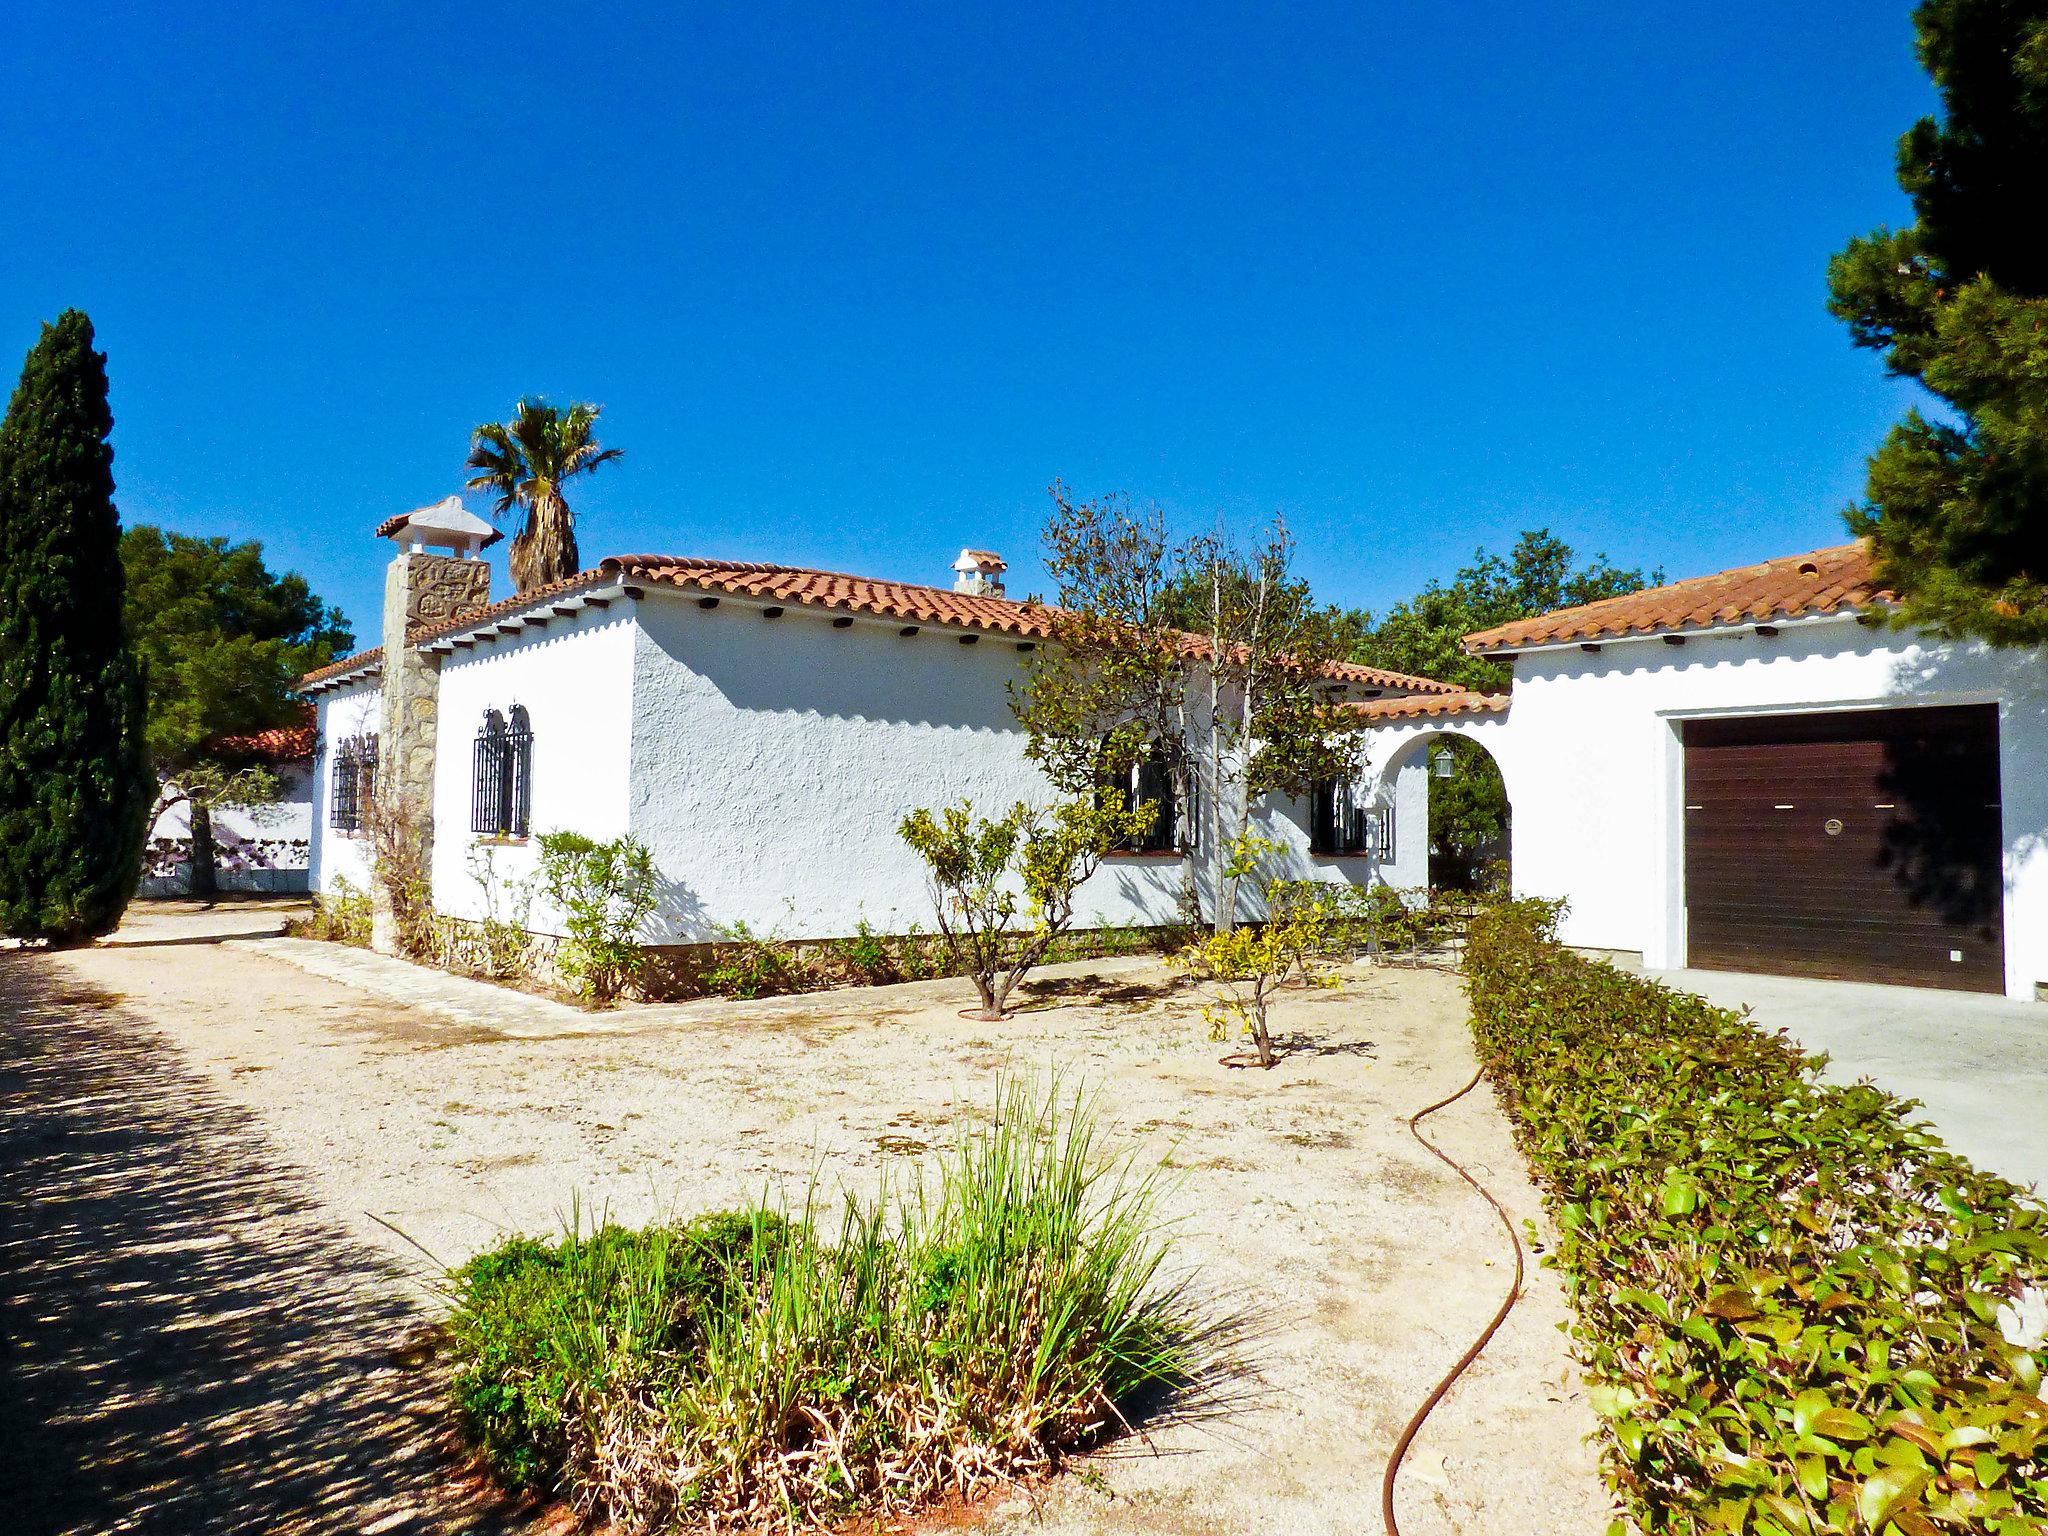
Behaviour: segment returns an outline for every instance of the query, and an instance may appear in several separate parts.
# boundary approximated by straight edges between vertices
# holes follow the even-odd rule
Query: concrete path
[[[1921,1101],[1927,1117],[1951,1147],[1984,1168],[2040,1191],[2048,1190],[2048,1005],[1944,990],[1681,970],[1651,973],[1662,982],[1693,991],[1722,1006],[1749,1008],[1760,1026],[1784,1030],[1802,1047],[1829,1055],[1828,1080],[1852,1083],[1865,1077],[1894,1093]]]

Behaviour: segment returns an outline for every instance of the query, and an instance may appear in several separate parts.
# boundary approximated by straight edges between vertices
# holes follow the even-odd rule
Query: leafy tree
[[[190,809],[193,893],[210,896],[216,886],[212,812],[220,806],[258,804],[275,798],[279,785],[266,764],[233,751],[228,740],[300,723],[305,707],[295,694],[295,679],[353,648],[352,632],[339,614],[320,600],[298,573],[274,574],[265,566],[261,544],[195,537],[138,524],[121,537],[128,628],[148,682],[147,751],[158,785],[156,815],[183,801]]]
[[[971,803],[910,813],[901,824],[900,834],[927,865],[940,932],[958,967],[975,981],[985,1019],[1003,1018],[1010,994],[1073,920],[1075,894],[1114,847],[1149,830],[1156,807],[1103,803],[1090,794],[1046,810],[1018,802],[998,818],[976,817]]]
[[[1618,569],[1601,554],[1580,565],[1572,547],[1545,528],[1523,532],[1505,558],[1481,548],[1448,586],[1433,582],[1415,597],[1396,604],[1377,625],[1366,615],[1354,615],[1350,660],[1429,678],[1484,692],[1505,690],[1511,681],[1511,669],[1502,662],[1468,655],[1461,644],[1467,634],[1538,614],[1631,593],[1664,581],[1662,570]]]
[[[2048,4],[2041,0],[1924,0],[1914,13],[1919,55],[1941,94],[1941,116],[1921,119],[1899,141],[1896,176],[1915,206],[1914,224],[1855,238],[1829,265],[1830,310],[1849,326],[1854,344],[1881,352],[1892,375],[1920,382],[1944,407],[1936,418],[1911,409],[1871,459],[1866,500],[1847,514],[1852,531],[1871,537],[1880,578],[1900,594],[1904,622],[2006,644],[2048,642],[2048,243],[2040,235],[2048,178]]]
[[[18,937],[74,945],[115,927],[136,886],[149,808],[142,683],[123,622],[119,519],[114,503],[107,373],[87,315],[71,309],[41,330],[0,426],[0,931]]]
[[[1267,886],[1267,921],[1257,927],[1218,931],[1193,941],[1173,956],[1171,962],[1189,971],[1208,997],[1202,1012],[1215,1040],[1226,1040],[1234,1029],[1252,1040],[1256,1065],[1269,1070],[1279,1060],[1268,1024],[1272,995],[1292,976],[1313,987],[1337,987],[1338,979],[1324,968],[1323,957],[1333,946],[1340,898],[1336,888],[1314,882],[1273,882]],[[1233,848],[1232,863],[1250,871],[1274,845],[1246,836]],[[1244,1065],[1240,1058],[1225,1058],[1226,1065]]]
[[[1172,544],[1158,508],[1135,509],[1120,495],[1079,503],[1057,483],[1044,541],[1059,604],[1051,614],[1052,642],[1035,653],[1032,673],[1013,699],[1013,710],[1029,734],[1028,754],[1059,788],[1078,797],[1151,757],[1164,764],[1176,805],[1198,807],[1200,848],[1227,850],[1246,837],[1255,803],[1263,794],[1305,794],[1317,781],[1340,776],[1349,762],[1326,671],[1339,654],[1330,617],[1291,570],[1293,543],[1278,517],[1250,547],[1235,546],[1219,533]],[[1234,927],[1243,874],[1234,860],[1211,854],[1217,892],[1210,917],[1218,932]]]
[[[468,467],[477,471],[466,486],[496,495],[495,514],[501,517],[517,506],[525,509],[526,523],[509,547],[509,567],[516,591],[521,592],[573,575],[580,568],[572,514],[563,493],[565,482],[622,456],[623,450],[602,448],[593,435],[602,407],[578,402],[563,410],[535,396],[519,401],[510,422],[483,424],[474,429]]]

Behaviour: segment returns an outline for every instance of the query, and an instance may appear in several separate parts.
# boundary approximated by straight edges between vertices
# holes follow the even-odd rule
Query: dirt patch
[[[1473,1068],[1456,979],[1429,971],[1359,972],[1338,993],[1286,994],[1274,1023],[1289,1052],[1270,1074],[1224,1069],[1182,977],[1151,961],[1086,962],[1052,969],[1031,988],[1031,1009],[1001,1023],[960,1019],[972,988],[955,980],[771,1001],[627,1008],[549,1036],[546,1016],[513,997],[503,1033],[491,1029],[491,999],[434,984],[398,1001],[373,965],[343,984],[239,945],[100,951],[33,959],[66,987],[119,991],[163,1033],[177,1068],[241,1110],[314,1195],[321,1218],[381,1255],[425,1306],[429,1269],[412,1244],[452,1263],[508,1232],[555,1230],[572,1211],[642,1224],[771,1192],[873,1190],[905,1163],[950,1143],[957,1118],[990,1102],[997,1072],[1057,1070],[1097,1091],[1117,1149],[1176,1171],[1165,1213],[1178,1235],[1174,1263],[1207,1293],[1256,1317],[1241,1394],[1224,1417],[1161,1423],[1069,1476],[976,1510],[982,1528],[1004,1533],[1351,1532],[1377,1529],[1377,1474],[1400,1424],[1491,1313],[1512,1270],[1489,1210],[1407,1136],[1402,1117],[1459,1085]],[[1480,1365],[1438,1410],[1403,1475],[1402,1512],[1410,1532],[1598,1533],[1610,1516],[1585,1436],[1595,1425],[1561,1348],[1562,1297],[1542,1272]],[[1491,1099],[1476,1094],[1432,1122],[1446,1148],[1482,1168],[1519,1219],[1540,1212]]]

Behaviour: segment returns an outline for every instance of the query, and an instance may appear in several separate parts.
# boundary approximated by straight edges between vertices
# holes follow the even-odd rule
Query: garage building
[[[1434,715],[1390,715],[1368,730],[1369,754],[1397,805],[1429,732],[1455,731],[1482,740],[1501,766],[1511,808],[1512,871],[1516,892],[1568,900],[1563,937],[1584,948],[1622,952],[1654,968],[1682,966],[1976,990],[2032,999],[2048,974],[2048,663],[2041,652],[1944,641],[1891,623],[1891,595],[1875,586],[1868,549],[1859,543],[1765,562],[1499,627],[1467,637],[1470,651],[1512,661],[1511,695],[1433,701]]]

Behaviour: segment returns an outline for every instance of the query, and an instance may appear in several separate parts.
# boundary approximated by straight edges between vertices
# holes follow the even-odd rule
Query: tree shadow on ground
[[[268,1147],[257,1122],[183,1067],[172,1048],[111,995],[77,985],[50,956],[0,952],[0,1452],[11,1532],[487,1532],[523,1529],[521,1515],[466,1488],[447,1446],[436,1374],[398,1368],[392,1349],[425,1315],[403,1295],[398,1267],[324,1214],[303,1175]]]
[[[1272,1042],[1275,1054],[1282,1059],[1293,1056],[1325,1057],[1340,1056],[1370,1057],[1376,1050],[1375,1042],[1360,1040],[1332,1041],[1298,1031],[1284,1035],[1276,1035]]]
[[[1114,979],[1093,973],[1074,976],[1031,978],[1020,984],[1019,993],[1029,1003],[1045,1005],[1079,1002],[1111,1007],[1135,1007],[1162,1001],[1187,991],[1192,983],[1184,974],[1157,980]]]

